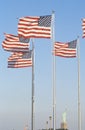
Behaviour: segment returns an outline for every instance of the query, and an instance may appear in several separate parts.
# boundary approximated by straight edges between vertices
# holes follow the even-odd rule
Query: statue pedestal
[[[61,125],[61,129],[67,129],[67,123],[66,122],[62,122]]]

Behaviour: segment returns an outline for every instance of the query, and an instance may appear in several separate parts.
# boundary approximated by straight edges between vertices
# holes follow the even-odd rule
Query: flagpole
[[[78,64],[78,130],[81,130],[81,109],[80,96],[80,48],[79,37],[78,37],[77,41],[78,47],[77,45],[77,50]]]
[[[56,65],[55,56],[53,54],[53,130],[57,129],[56,128],[56,70],[55,67],[56,69],[55,63]],[[54,25],[55,25],[54,21],[55,15],[53,10],[52,15],[52,43],[54,47],[55,37],[55,30],[54,32],[55,28]]]
[[[31,126],[31,130],[34,130],[34,40],[32,38],[32,115]]]

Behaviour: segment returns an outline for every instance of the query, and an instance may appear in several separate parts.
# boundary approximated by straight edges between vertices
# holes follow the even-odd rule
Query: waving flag
[[[18,68],[31,67],[32,65],[32,51],[31,50],[28,52],[13,52],[12,54],[8,59],[8,68]]]
[[[77,40],[73,40],[73,41],[66,43],[59,42],[55,42],[54,47],[53,53],[56,57],[57,56],[68,58],[71,58],[76,57],[76,50]]]
[[[85,38],[85,18],[83,19],[82,20],[82,27],[83,33],[82,37]]]
[[[52,22],[51,17],[52,19],[51,15],[46,15],[48,16],[44,16],[36,17],[38,16],[32,17],[34,16],[23,17],[19,19],[18,28],[18,33],[19,37],[32,38],[51,38],[51,20]]]
[[[5,34],[5,39],[2,43],[2,46],[4,50],[14,52],[28,52],[29,48],[29,39],[21,38],[20,38],[17,36],[10,34]]]

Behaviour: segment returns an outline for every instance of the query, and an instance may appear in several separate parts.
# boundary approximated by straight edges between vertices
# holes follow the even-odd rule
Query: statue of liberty
[[[67,116],[66,110],[65,110],[62,115],[63,124],[64,123],[68,122],[66,120],[66,114]]]

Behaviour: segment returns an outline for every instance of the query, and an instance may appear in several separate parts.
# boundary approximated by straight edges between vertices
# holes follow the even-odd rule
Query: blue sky
[[[1,0],[0,3],[0,40],[1,44],[4,39],[4,32],[13,34],[17,35],[17,30],[18,18],[24,16],[40,16],[52,14],[52,10],[56,11],[55,12],[55,40],[63,42],[70,41],[76,39],[79,35],[80,45],[80,91],[81,103],[82,125],[82,130],[84,130],[85,128],[84,122],[85,118],[85,102],[84,98],[85,84],[85,59],[84,61],[85,55],[85,39],[82,39],[82,29],[81,25],[82,23],[81,19],[85,17],[85,0],[70,0],[72,1],[64,0],[57,0],[53,1],[45,0],[42,1],[38,0],[26,0],[22,1],[18,0],[11,1],[11,0],[5,1],[7,0]],[[7,69],[7,58],[9,57],[10,53],[3,50],[2,46],[0,45],[0,129],[7,130],[23,130],[25,125],[28,123],[29,129],[31,128],[31,94],[32,74],[32,70],[30,66],[30,68],[16,69]],[[52,111],[52,68],[52,41],[49,39],[34,39],[35,45],[35,129],[46,128],[46,121],[49,121],[49,116],[53,114]],[[77,78],[78,77],[77,70],[78,70],[77,63],[77,58],[69,59],[64,58],[56,57],[56,127],[59,128],[62,121],[62,114],[67,107],[67,118],[68,128],[73,130],[77,129],[77,120],[78,116],[77,112],[78,106],[77,107],[78,100],[77,91],[78,87],[78,83]]]

